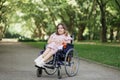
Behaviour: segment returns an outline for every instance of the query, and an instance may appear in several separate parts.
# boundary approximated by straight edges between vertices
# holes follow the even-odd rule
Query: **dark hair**
[[[56,34],[59,35],[58,30],[58,26],[62,25],[62,26],[65,31],[65,35],[67,36],[68,34],[66,25],[63,23],[59,23],[56,27],[56,31],[57,29]]]

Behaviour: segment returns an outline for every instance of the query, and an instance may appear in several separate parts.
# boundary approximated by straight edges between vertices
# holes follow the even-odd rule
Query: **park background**
[[[0,3],[0,40],[7,38],[11,38],[16,39],[19,41],[26,42],[30,42],[26,44],[28,44],[36,46],[40,48],[42,48],[46,43],[45,41],[48,39],[49,35],[55,31],[55,28],[57,24],[61,22],[65,23],[67,27],[70,34],[74,35],[75,43],[75,47],[78,51],[80,53],[79,56],[88,59],[113,66],[120,68],[120,0],[1,0]]]

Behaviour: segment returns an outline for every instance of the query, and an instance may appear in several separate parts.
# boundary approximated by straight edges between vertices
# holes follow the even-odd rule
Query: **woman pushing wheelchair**
[[[61,23],[59,23],[56,28],[57,28],[56,32],[52,34],[48,40],[46,48],[44,52],[42,53],[44,54],[42,54],[34,60],[34,61],[36,65],[36,66],[43,67],[44,67],[45,64],[46,66],[46,62],[60,49],[61,49],[66,46],[67,43],[71,43],[72,38],[70,36],[68,33],[67,29],[65,24]]]

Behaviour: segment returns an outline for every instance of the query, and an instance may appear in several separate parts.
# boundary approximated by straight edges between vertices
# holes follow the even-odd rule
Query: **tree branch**
[[[107,0],[103,5],[105,6],[110,0]]]
[[[115,1],[119,8],[120,10],[120,5],[118,1],[116,0]]]
[[[100,7],[102,6],[99,0],[96,0],[96,1]]]
[[[88,19],[90,19],[90,15],[91,16],[94,9],[95,9],[96,1],[97,0],[93,0],[93,4],[89,15],[88,14]]]

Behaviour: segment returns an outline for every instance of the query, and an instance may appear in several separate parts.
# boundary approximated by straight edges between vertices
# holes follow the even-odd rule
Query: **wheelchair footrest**
[[[53,60],[50,61],[45,64],[49,64],[52,65],[53,64]]]
[[[43,69],[43,67],[38,67],[40,66],[35,65],[35,67]]]
[[[36,65],[35,66],[35,67],[43,69],[47,68],[52,69],[56,68],[53,66],[49,66],[45,65],[44,67],[40,67]]]

